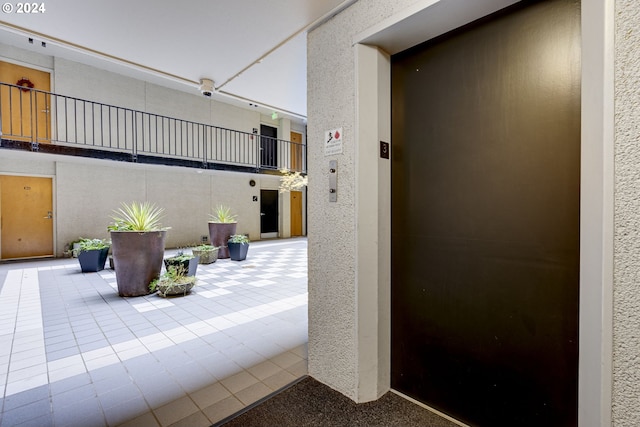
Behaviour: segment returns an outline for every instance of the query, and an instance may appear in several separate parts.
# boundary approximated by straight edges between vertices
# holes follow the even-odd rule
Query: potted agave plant
[[[165,273],[164,273],[158,278],[152,281],[149,285],[150,292],[158,292],[159,295],[163,297],[181,295],[187,295],[196,284],[196,279],[195,275],[189,275],[185,274],[186,270],[181,266],[169,266]]]
[[[90,239],[84,238],[80,240],[77,248],[78,254],[78,260],[80,264],[82,272],[97,272],[104,269],[110,246],[108,241],[101,239]]]
[[[215,262],[218,258],[218,254],[219,248],[215,246],[206,244],[203,244],[192,248],[192,254],[199,257],[199,264],[210,264]]]
[[[215,208],[213,213],[210,216],[210,221],[208,222],[210,239],[211,244],[219,248],[218,253],[218,258],[222,259],[229,258],[229,252],[227,246],[227,242],[231,235],[236,234],[237,220],[236,222],[237,215],[232,214],[230,207],[222,205],[220,205]]]
[[[149,284],[160,275],[163,261],[167,228],[161,226],[160,221],[164,210],[148,202],[133,202],[129,204],[123,203],[120,209],[114,211],[113,219],[114,223],[108,227],[111,235],[113,257],[119,296],[125,297],[146,295],[150,293]]]
[[[242,235],[236,234],[237,235],[232,235],[228,241],[228,247],[230,255],[230,260],[240,261],[245,260],[248,252],[249,244],[249,239],[246,235]]]

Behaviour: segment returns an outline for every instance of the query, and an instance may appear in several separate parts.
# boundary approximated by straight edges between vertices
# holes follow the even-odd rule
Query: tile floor
[[[190,295],[165,299],[155,295],[123,299],[117,295],[115,272],[109,268],[97,273],[82,273],[76,259],[0,263],[0,427],[17,426],[209,426],[305,375],[307,371],[307,248],[306,238],[252,242],[247,260],[240,262],[224,260],[198,267],[198,285]]]

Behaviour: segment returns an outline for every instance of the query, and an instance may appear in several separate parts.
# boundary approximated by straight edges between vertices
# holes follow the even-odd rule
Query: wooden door
[[[46,143],[51,141],[50,112],[50,73],[10,63],[0,61],[0,82],[16,85],[21,84],[21,88],[16,87],[2,86],[0,92],[0,113],[2,117],[2,133],[4,138],[16,140]]]
[[[53,217],[52,194],[52,178],[48,178],[21,176],[0,176],[0,219],[1,223],[0,234],[2,259],[10,259],[49,256],[53,256]]]
[[[290,170],[297,171],[303,171],[303,155],[302,134],[292,131],[290,134],[291,147],[290,152]]]
[[[303,236],[302,227],[302,192],[298,191],[290,191],[290,208],[291,228],[290,232],[292,237],[297,236]]]

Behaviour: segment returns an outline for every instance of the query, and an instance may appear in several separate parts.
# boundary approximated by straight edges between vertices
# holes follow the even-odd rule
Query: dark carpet
[[[308,377],[234,418],[225,420],[215,426],[234,427],[315,426],[355,426],[370,427],[374,426],[423,427],[457,427],[455,424],[393,393],[389,392],[376,401],[361,404],[357,404],[338,392],[312,378]]]

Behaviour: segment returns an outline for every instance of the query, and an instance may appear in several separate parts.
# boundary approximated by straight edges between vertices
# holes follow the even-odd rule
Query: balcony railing
[[[56,94],[0,82],[0,133],[1,139],[29,143],[32,150],[55,147],[70,147],[88,150],[108,158],[124,156],[131,161],[140,161],[141,156],[147,161],[158,163],[176,164],[176,161],[205,168],[243,167],[258,170],[276,170],[284,168],[294,171],[306,172],[306,145],[289,141],[214,126]]]

